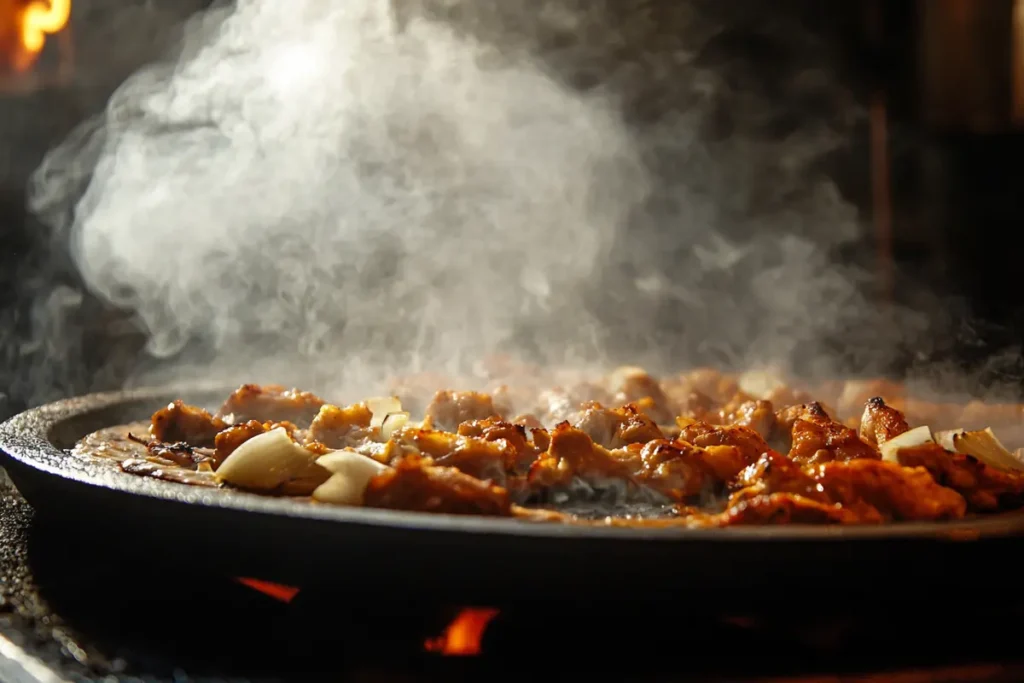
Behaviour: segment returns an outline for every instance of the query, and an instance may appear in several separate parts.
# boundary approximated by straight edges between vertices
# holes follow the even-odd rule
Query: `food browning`
[[[642,527],[719,527],[791,524],[866,524],[954,520],[970,514],[992,514],[1024,507],[1024,467],[990,431],[965,431],[956,422],[975,425],[984,413],[976,402],[958,412],[949,405],[915,402],[896,384],[881,382],[826,383],[819,387],[789,385],[762,373],[734,376],[703,369],[659,380],[638,368],[623,368],[601,381],[569,376],[561,386],[492,386],[483,391],[457,391],[438,386],[437,378],[403,378],[394,396],[337,406],[307,392],[275,386],[245,385],[233,393],[215,414],[177,400],[153,414],[149,424],[107,429],[82,439],[74,451],[81,456],[115,458],[124,472],[196,485],[239,489],[264,495],[301,497],[312,504],[353,505],[415,512],[516,518],[537,522]],[[1007,426],[1019,429],[1020,411],[995,410]],[[891,400],[870,393],[872,389],[888,390]]]

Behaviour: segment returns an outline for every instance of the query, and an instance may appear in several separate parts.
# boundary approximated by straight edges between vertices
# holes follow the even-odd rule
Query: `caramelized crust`
[[[431,465],[429,459],[410,457],[399,462],[395,468],[374,477],[369,483],[364,495],[364,501],[367,506],[388,509],[462,515],[508,516],[512,514],[511,502],[505,489],[477,479],[454,468]]]
[[[910,427],[903,414],[899,411],[887,405],[881,397],[873,397],[867,401],[860,422],[860,432],[864,440],[870,444],[877,446],[908,431]]]
[[[901,466],[926,469],[938,484],[961,494],[966,499],[969,510],[976,512],[993,512],[1024,507],[1024,473],[1003,471],[987,465],[968,455],[948,452],[937,444],[927,444],[919,446],[900,449],[897,457]]]
[[[843,461],[862,458],[877,459],[881,456],[872,446],[860,439],[856,431],[832,419],[818,403],[811,403],[803,407],[794,421],[791,434],[792,444],[789,457],[801,465],[813,465],[836,460]]]
[[[150,434],[157,441],[165,443],[186,443],[192,446],[201,447],[212,447],[217,434],[227,426],[225,422],[201,408],[188,405],[179,399],[152,414]]]

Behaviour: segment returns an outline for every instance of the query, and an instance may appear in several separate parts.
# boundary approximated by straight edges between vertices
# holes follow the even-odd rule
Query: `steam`
[[[48,157],[36,175],[31,206],[71,247],[87,286],[106,301],[133,311],[149,336],[148,354],[156,361],[137,381],[208,376],[212,367],[227,379],[363,386],[388,375],[426,369],[458,374],[482,356],[506,350],[552,366],[632,362],[662,371],[710,361],[738,366],[771,362],[801,374],[884,371],[907,349],[929,346],[924,332],[946,329],[934,297],[912,310],[880,307],[870,291],[870,275],[848,251],[864,239],[864,223],[830,178],[826,162],[846,149],[861,114],[831,66],[838,60],[828,39],[800,27],[801,16],[744,2],[580,3],[575,1],[394,3],[372,0],[346,2],[243,0],[196,16],[177,55],[136,74],[113,97],[104,115],[86,123]],[[725,26],[770,52],[763,58],[735,56]]]

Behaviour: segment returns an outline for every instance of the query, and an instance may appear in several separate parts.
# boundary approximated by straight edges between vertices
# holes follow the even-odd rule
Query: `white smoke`
[[[334,357],[336,366],[383,351],[442,368],[501,348],[519,329],[555,315],[579,336],[565,339],[565,356],[589,340],[587,314],[570,306],[644,191],[644,178],[625,134],[605,101],[571,94],[530,63],[487,65],[488,48],[437,24],[416,20],[397,26],[386,2],[250,1],[197,18],[177,63],[147,68],[122,85],[102,117],[86,124],[45,162],[38,174],[33,205],[39,214],[59,217],[79,179],[92,175],[69,226],[75,257],[86,283],[103,298],[136,311],[151,337],[151,354],[172,357],[192,340],[216,351],[219,362],[256,374],[259,360]]]

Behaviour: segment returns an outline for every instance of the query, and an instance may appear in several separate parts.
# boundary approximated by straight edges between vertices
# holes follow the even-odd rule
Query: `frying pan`
[[[0,425],[0,449],[8,474],[40,518],[95,546],[97,552],[120,553],[139,563],[164,567],[165,576],[197,577],[210,573],[250,576],[301,586],[317,586],[343,597],[357,586],[364,597],[378,591],[392,599],[430,599],[496,605],[557,597],[591,601],[646,601],[685,600],[688,609],[743,609],[812,603],[816,611],[828,606],[879,605],[933,598],[937,592],[997,574],[1024,535],[1024,514],[1013,514],[947,523],[904,523],[881,526],[793,526],[698,530],[579,527],[511,520],[318,505],[227,490],[200,488],[127,474],[111,467],[70,457],[66,451],[82,436],[103,427],[146,419],[156,409],[177,397],[209,408],[217,405],[232,389],[177,390],[165,388],[80,396],[29,410]],[[827,595],[808,588],[827,585]]]

